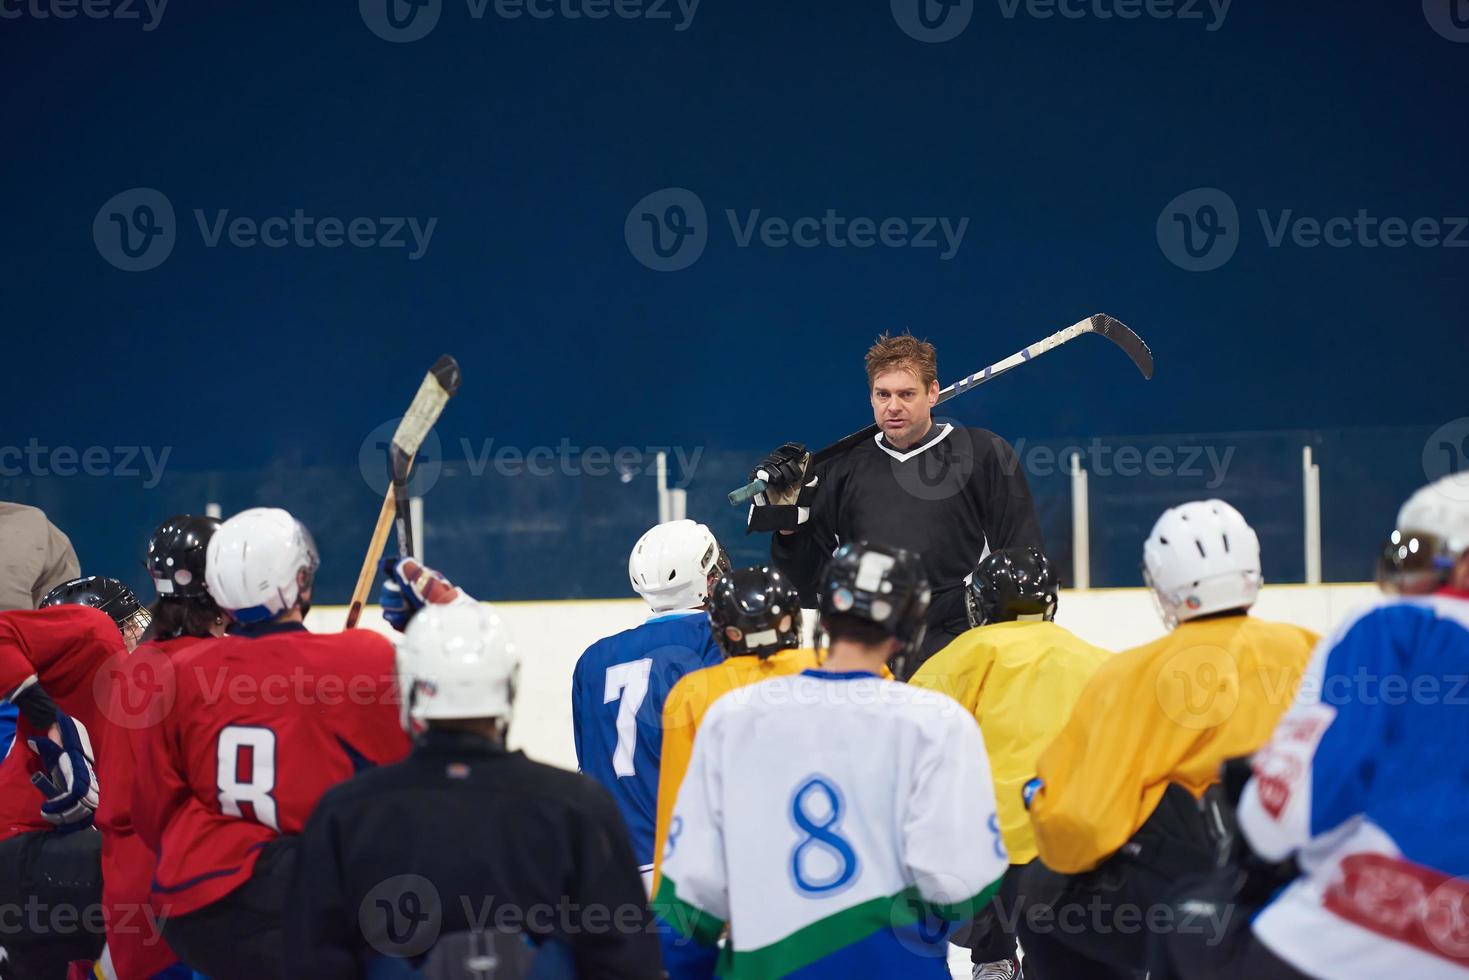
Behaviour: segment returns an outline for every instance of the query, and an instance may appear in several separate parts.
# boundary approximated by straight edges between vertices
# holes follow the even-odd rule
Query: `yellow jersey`
[[[726,693],[770,678],[794,674],[821,666],[821,655],[814,649],[792,648],[780,651],[764,659],[754,655],[733,656],[720,663],[686,674],[675,683],[664,704],[662,741],[657,799],[657,816],[654,841],[654,868],[653,889],[656,894],[664,849],[677,796],[692,755],[694,740],[698,727],[714,702]]]
[[[1055,622],[999,622],[966,631],[924,663],[909,683],[951,696],[974,715],[980,726],[989,760],[996,798],[999,830],[1012,864],[1025,864],[1037,856],[1036,843],[1021,795],[1024,784],[1035,775],[1037,760],[1060,730],[1089,679],[1113,654],[1083,641]]]
[[[1290,705],[1318,636],[1305,628],[1238,615],[1182,623],[1164,638],[1112,657],[1092,677],[1060,733],[1041,756],[1036,771],[1043,783],[1034,795],[1029,813],[1042,861],[1056,872],[1074,874],[1090,870],[1114,853],[1134,835],[1152,813],[1170,783],[1178,783],[1198,798],[1217,781],[1224,760],[1252,753],[1269,739],[1280,716]]]

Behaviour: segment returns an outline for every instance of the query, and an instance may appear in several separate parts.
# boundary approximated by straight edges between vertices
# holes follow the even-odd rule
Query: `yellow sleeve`
[[[663,711],[663,732],[660,762],[654,846],[654,876],[651,894],[656,894],[661,871],[661,861],[678,793],[690,762],[697,722],[692,679],[701,670],[680,679],[671,690]]]
[[[962,634],[923,663],[908,683],[914,686],[944,694],[954,699],[979,720],[979,704],[986,676],[994,655],[993,649],[988,645]]]
[[[1117,851],[1138,829],[1160,801],[1170,776],[1204,733],[1179,707],[1180,694],[1155,666],[1157,660],[1135,652],[1112,659],[1094,674],[1055,740],[1040,754],[1036,773],[1044,783],[1033,797],[1029,815],[1042,861],[1055,872],[1074,874],[1090,870]]]

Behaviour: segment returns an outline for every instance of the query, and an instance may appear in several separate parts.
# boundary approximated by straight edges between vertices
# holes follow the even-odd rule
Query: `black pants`
[[[1308,976],[1274,954],[1254,935],[1250,923],[1260,907],[1239,901],[1240,872],[1231,870],[1193,877],[1180,882],[1170,898],[1177,927],[1154,938],[1151,956],[1149,980],[1233,980],[1238,977],[1253,980],[1309,980]]]
[[[1019,929],[1019,940],[1026,953],[1026,975],[1041,980],[1076,977],[1128,977],[1148,967],[1151,940],[1176,928],[1172,895],[1181,880],[1213,871],[1220,851],[1197,801],[1182,787],[1171,786],[1141,829],[1122,849],[1091,872],[1069,876],[1054,874],[1037,861],[1028,866],[1020,887],[1036,910],[1054,914],[1024,917]]]
[[[264,846],[250,878],[238,888],[214,903],[187,914],[168,918],[163,923],[163,937],[184,964],[214,980],[264,980],[288,976],[285,948],[285,911],[288,906],[299,838],[284,835]]]
[[[981,911],[973,921],[957,930],[951,938],[953,944],[970,949],[972,963],[978,964],[1016,958],[1016,923],[1023,915],[1025,902],[1020,892],[1020,880],[1025,866],[1012,865],[1003,876],[1000,889],[987,908]]]
[[[0,841],[0,945],[7,951],[8,961],[0,966],[0,974],[12,980],[64,980],[69,962],[93,960],[100,956],[105,940],[105,923],[101,905],[100,832],[89,829],[66,833],[38,831]]]

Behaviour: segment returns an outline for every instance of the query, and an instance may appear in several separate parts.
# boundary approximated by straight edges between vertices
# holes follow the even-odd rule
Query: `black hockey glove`
[[[800,484],[811,455],[801,443],[790,442],[782,445],[764,459],[750,474],[750,480],[761,479],[767,484],[767,492],[778,492]]]
[[[38,678],[33,675],[13,691],[6,695],[3,700],[13,703],[34,729],[40,732],[46,732],[56,720],[58,710],[56,705],[39,683]]]
[[[767,489],[754,497],[747,528],[749,532],[762,531],[794,530],[809,519],[811,506],[819,480],[817,476],[806,477],[811,455],[801,443],[786,443],[766,457],[750,474],[750,480],[760,479],[767,484]]]

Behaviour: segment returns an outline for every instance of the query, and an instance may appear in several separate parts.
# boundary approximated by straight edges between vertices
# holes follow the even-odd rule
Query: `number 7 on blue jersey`
[[[605,673],[604,705],[620,699],[615,726],[618,735],[613,757],[614,774],[619,777],[636,775],[635,756],[637,733],[637,713],[648,693],[650,673],[653,661],[650,657],[609,667]]]

